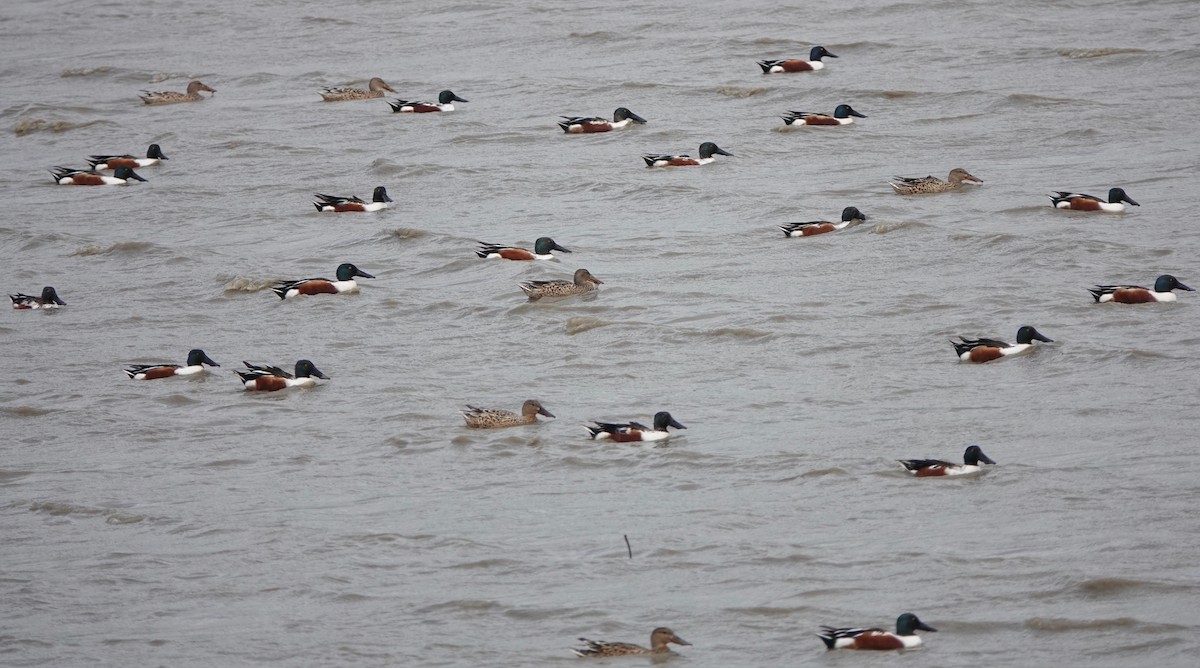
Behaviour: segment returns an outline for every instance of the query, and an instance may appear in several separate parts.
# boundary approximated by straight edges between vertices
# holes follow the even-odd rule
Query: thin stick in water
[[[632,551],[629,540],[627,536],[628,535],[623,535],[625,542],[626,542],[629,559],[632,559]]]

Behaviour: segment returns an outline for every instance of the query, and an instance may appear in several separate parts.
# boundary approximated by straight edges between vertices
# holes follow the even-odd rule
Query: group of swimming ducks
[[[829,649],[890,650],[909,649],[921,646],[924,640],[915,631],[937,632],[936,629],[922,622],[915,614],[905,612],[897,618],[895,633],[879,628],[838,627],[822,626],[818,635]],[[666,627],[658,627],[651,632],[650,647],[643,647],[632,643],[599,641],[579,638],[585,647],[570,650],[580,657],[606,657],[665,654],[673,653],[668,644],[690,646],[691,644]]]
[[[53,168],[54,182],[65,185],[119,185],[146,180],[133,169],[158,165],[168,159],[159,144],[151,144],[142,158],[131,154],[88,156],[89,169]],[[951,340],[957,356],[964,362],[982,363],[1032,351],[1035,342],[1053,342],[1028,324],[1018,329],[1015,343],[989,338]],[[1174,290],[1193,291],[1171,275],[1161,275],[1151,288],[1134,285],[1101,285],[1089,289],[1097,303],[1135,304],[1176,301]],[[281,299],[305,295],[349,293],[357,290],[356,278],[375,278],[349,262],[337,266],[335,279],[311,278],[280,282],[271,288]],[[248,365],[243,376],[247,389],[266,390],[312,386],[314,378],[326,378],[307,360],[299,360],[294,375],[275,366]],[[568,280],[531,280],[517,284],[530,300],[588,294],[604,283],[582,267]],[[1123,212],[1126,204],[1140,206],[1120,187],[1110,189],[1107,199],[1070,191],[1054,191],[1048,195],[1054,208],[1080,211]],[[934,177],[895,177],[888,183],[898,195],[912,195],[948,192],[962,188],[967,183],[983,183],[963,168],[954,168],[945,180]],[[566,116],[557,124],[567,134],[605,133],[648,121],[625,107],[618,107],[611,118]],[[480,258],[522,261],[555,259],[553,252],[572,252],[549,237],[540,237],[532,249],[481,242],[476,252]],[[538,415],[550,415],[532,399],[518,412],[472,408],[463,414],[469,427],[499,427],[533,423]],[[317,211],[340,213],[381,211],[393,202],[384,186],[377,186],[369,202],[354,196],[316,194],[313,204]],[[840,220],[787,223],[779,226],[785,237],[806,237],[838,231],[868,219],[857,207],[845,207]],[[822,46],[813,46],[807,59],[759,60],[763,74],[814,72],[825,68],[822,58],[838,58]],[[700,166],[713,162],[716,155],[732,155],[710,141],[700,145],[699,156],[648,153],[642,157],[648,167]],[[866,118],[847,104],[841,104],[831,115],[789,110],[782,118],[787,125],[834,126],[852,124],[854,117]],[[148,379],[199,373],[205,364],[213,364],[202,351],[193,350],[186,365],[154,365],[127,371],[132,379]],[[624,438],[630,434],[646,434],[645,441],[665,438],[666,426],[681,427],[664,412],[651,430],[635,422],[613,424],[592,434],[593,438]],[[395,91],[380,77],[371,78],[366,89],[342,87],[325,88],[319,93],[324,101],[370,100]],[[145,104],[160,105],[199,101],[203,91],[214,95],[216,90],[197,80],[189,83],[185,92],[144,90],[141,98]],[[436,103],[401,99],[389,103],[395,112],[425,113],[454,111],[454,102],[467,102],[450,90],[443,90]],[[17,294],[10,296],[15,309],[45,309],[66,305],[52,286],[46,286],[40,296]],[[657,424],[663,414],[669,422]]]
[[[273,365],[258,365],[243,361],[245,369],[235,371],[240,378],[246,391],[276,391],[294,387],[314,387],[317,379],[329,380],[327,376],[316,367],[310,360],[303,359],[296,362],[293,373]],[[206,372],[204,365],[217,367],[221,365],[213,360],[201,349],[194,349],[190,351],[185,365],[169,364],[142,364],[132,365],[124,371],[131,380],[151,380],[164,378],[194,376]]]
[[[52,171],[56,183],[66,185],[121,185],[144,180],[134,169],[156,165],[168,159],[158,144],[151,144],[144,157],[129,155],[90,155],[88,170],[56,167]],[[936,631],[909,612],[898,616],[895,633],[878,628],[822,627],[819,636],[829,649],[893,650],[917,647],[923,643],[916,631]],[[329,380],[310,360],[298,360],[291,372],[277,366],[243,363],[245,369],[236,371],[246,391],[276,391],[294,387],[313,387],[318,379]],[[671,436],[669,429],[687,429],[667,411],[659,411],[649,427],[637,421],[585,423],[589,438],[620,443],[664,441]],[[1015,344],[988,338],[951,340],[960,361],[982,363],[1032,351],[1035,342],[1053,342],[1027,324],[1018,329]],[[1173,276],[1163,275],[1149,288],[1133,285],[1104,285],[1089,289],[1097,303],[1135,304],[1176,301],[1174,290],[1193,291]],[[282,299],[306,295],[350,293],[357,290],[356,278],[375,278],[350,262],[337,266],[335,279],[313,278],[278,282],[271,290]],[[571,651],[582,657],[597,657],[670,653],[669,644],[691,645],[667,627],[653,629],[649,648],[629,643],[580,639],[585,646]],[[528,399],[518,412],[469,406],[461,414],[469,428],[503,428],[537,423],[539,416],[555,418],[537,399]],[[981,473],[983,464],[995,464],[976,444],[966,448],[962,464],[933,459],[900,460],[903,469],[918,477],[962,476]],[[1056,209],[1123,213],[1125,205],[1140,206],[1120,188],[1110,189],[1107,199],[1070,191],[1055,191],[1047,194]],[[948,192],[984,182],[961,168],[954,168],[945,180],[934,177],[895,177],[888,183],[896,194],[911,195]],[[518,285],[530,300],[588,294],[604,283],[581,267],[570,280],[526,281]],[[205,372],[205,365],[219,367],[202,349],[190,350],[186,364],[131,365],[124,372],[135,381],[192,376]],[[605,133],[648,122],[626,107],[618,107],[611,118],[566,116],[557,124],[565,134]],[[532,249],[479,242],[478,258],[523,261],[556,259],[552,252],[572,252],[549,237],[540,237]],[[372,212],[386,209],[391,200],[384,186],[378,186],[369,201],[353,196],[315,195],[314,207],[320,212]],[[838,231],[868,219],[858,208],[846,206],[839,221],[820,220],[779,225],[785,237],[806,237]],[[842,126],[867,117],[843,103],[830,114],[788,110],[781,118],[787,126]],[[717,155],[734,156],[711,142],[703,142],[696,158],[686,154],[646,154],[641,157],[648,168],[699,166],[713,163]],[[814,46],[807,59],[762,60],[758,63],[764,75],[819,71],[825,68],[822,58],[838,58],[822,46]],[[327,87],[319,93],[325,102],[373,99],[395,92],[381,77],[370,78],[366,88]],[[394,113],[454,112],[454,102],[468,102],[449,90],[442,90],[436,102],[400,99],[387,102]],[[140,97],[147,106],[200,101],[202,91],[215,95],[216,90],[199,81],[190,81],[184,93],[170,91],[144,92]],[[50,309],[65,305],[53,287],[45,287],[40,296],[11,294],[14,309]]]
[[[151,144],[142,158],[132,155],[91,155],[88,170],[56,166],[52,171],[55,183],[67,185],[118,185],[147,180],[133,170],[158,164],[168,159],[159,144]],[[951,340],[961,361],[981,363],[1031,351],[1035,341],[1053,342],[1031,326],[1021,326],[1014,344],[991,338]],[[1176,301],[1174,290],[1193,290],[1170,275],[1161,275],[1152,289],[1135,285],[1102,285],[1089,289],[1096,301],[1129,304]],[[282,282],[271,289],[282,299],[300,295],[333,294],[357,291],[356,277],[374,278],[350,263],[343,263],[336,269],[336,279],[313,278]],[[531,280],[518,284],[531,302],[546,297],[566,297],[594,292],[603,282],[582,267],[568,280]],[[1123,212],[1126,204],[1140,206],[1120,187],[1111,188],[1106,199],[1081,193],[1057,190],[1048,194],[1054,208],[1080,211]],[[888,183],[898,195],[911,195],[947,192],[984,181],[961,168],[954,168],[945,180],[934,177],[895,177]],[[601,117],[564,116],[558,125],[566,134],[587,134],[608,132],[648,122],[626,107],[618,107],[611,120]],[[351,196],[316,194],[313,204],[318,212],[373,212],[385,209],[392,201],[384,186],[377,186],[370,201]],[[536,240],[533,250],[479,242],[478,257],[524,261],[554,259],[553,252],[571,253],[548,236]],[[806,237],[838,231],[868,219],[857,207],[848,206],[838,221],[819,220],[779,225],[785,237]],[[825,68],[824,58],[838,58],[822,46],[813,46],[807,59],[762,60],[758,63],[764,75],[820,71]],[[697,158],[684,154],[647,154],[642,156],[648,168],[710,165],[716,155],[733,155],[711,142],[702,143]],[[841,104],[830,115],[789,110],[782,118],[787,125],[835,126],[851,124],[855,117],[866,118],[847,104]],[[378,76],[368,81],[367,88],[333,87],[320,91],[323,101],[371,100],[396,91]],[[213,94],[217,91],[199,80],[189,82],[186,91],[143,91],[141,98],[145,104],[158,105],[200,101],[202,92]],[[425,113],[454,111],[454,102],[467,102],[450,90],[443,90],[436,103],[402,99],[389,102],[394,112]],[[53,308],[64,304],[52,287],[45,287],[40,297],[21,294],[11,296],[15,309]],[[520,421],[529,416],[508,413]]]

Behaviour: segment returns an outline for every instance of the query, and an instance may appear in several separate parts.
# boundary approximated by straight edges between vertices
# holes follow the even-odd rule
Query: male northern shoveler
[[[962,168],[955,168],[949,172],[947,182],[932,176],[920,177],[894,177],[889,183],[896,193],[901,195],[937,193],[960,189],[965,181],[969,181],[973,183],[983,183],[982,179],[973,176]]]
[[[783,232],[786,237],[802,237],[826,233],[843,229],[852,223],[863,222],[868,218],[854,206],[844,207],[840,222],[816,221],[789,223],[778,226]]]
[[[81,185],[88,186],[111,185],[126,185],[134,180],[146,182],[147,180],[134,172],[131,168],[122,166],[115,169],[112,176],[105,175],[95,171],[74,169],[58,166],[51,171],[55,183],[63,185]]]
[[[571,648],[572,652],[581,657],[607,657],[654,654],[675,654],[668,646],[668,642],[683,646],[691,646],[690,642],[685,641],[668,628],[664,627],[654,628],[651,634],[651,647],[647,648],[631,643],[598,641],[594,641],[584,638],[578,638],[587,646],[583,648]]]
[[[204,91],[215,94],[217,91],[197,80],[193,80],[187,86],[186,93],[171,91],[163,91],[153,92],[143,90],[139,97],[148,105],[160,105],[198,101],[203,99],[199,92]]]
[[[101,171],[114,170],[120,167],[126,167],[130,168],[150,166],[160,164],[160,161],[169,159],[162,152],[159,144],[151,144],[147,150],[145,158],[139,158],[131,154],[119,155],[95,155],[89,156],[88,162],[93,171]]]
[[[505,410],[497,409],[486,409],[467,405],[467,410],[461,411],[467,426],[471,428],[498,428],[537,423],[537,414],[552,418],[556,417],[541,405],[538,400],[530,399],[523,403],[520,414]]]
[[[372,201],[368,203],[355,196],[346,197],[318,194],[314,196],[318,199],[312,203],[319,212],[373,212],[387,208],[388,203],[394,202],[388,195],[385,186],[379,186],[374,189]]]
[[[421,101],[403,100],[399,99],[394,102],[388,102],[394,113],[413,113],[446,112],[454,111],[453,102],[469,102],[449,90],[443,90],[439,95],[437,104]]]
[[[491,259],[502,259],[523,261],[532,260],[546,260],[555,259],[551,252],[557,250],[566,253],[573,252],[568,249],[559,245],[551,237],[543,237],[536,239],[533,252],[526,249],[479,242],[479,249],[475,251],[480,258]]]
[[[221,366],[207,356],[202,349],[194,349],[189,352],[185,366],[174,364],[133,365],[125,370],[130,379],[139,380],[144,380],[164,378],[175,376],[188,376],[205,373],[204,365],[206,364],[215,367]]]
[[[685,429],[687,428],[674,419],[668,411],[661,411],[655,414],[652,430],[637,422],[617,423],[596,422],[584,425],[593,440],[611,440],[616,442],[658,441],[671,437],[668,428]]]
[[[824,69],[825,64],[820,60],[824,57],[838,58],[822,46],[814,46],[810,51],[809,60],[798,59],[764,60],[757,62],[765,74],[817,71]]]
[[[836,107],[833,115],[809,112],[789,111],[781,117],[787,126],[798,125],[807,126],[820,125],[844,125],[853,123],[853,117],[866,118],[866,116],[856,111],[849,104],[841,104]]]
[[[599,117],[576,117],[562,116],[565,120],[557,124],[567,134],[590,133],[601,133],[623,128],[633,123],[645,124],[646,120],[624,107],[619,107],[614,112],[612,121]]]
[[[377,98],[382,97],[385,91],[396,93],[393,89],[379,77],[374,77],[369,80],[367,89],[347,87],[326,87],[320,93],[324,101],[344,101]]]
[[[1094,196],[1066,191],[1054,191],[1047,195],[1052,201],[1054,208],[1086,211],[1123,212],[1127,203],[1133,206],[1140,206],[1137,202],[1128,197],[1124,190],[1118,187],[1110,189],[1107,202]]]
[[[1015,346],[1002,341],[988,338],[974,339],[967,339],[960,336],[961,342],[950,341],[955,349],[960,361],[967,362],[982,363],[1008,356],[1017,355],[1031,352],[1034,346],[1033,341],[1054,342],[1030,326],[1019,327]]]
[[[1162,275],[1156,279],[1153,290],[1144,287],[1132,285],[1104,285],[1089,289],[1097,303],[1113,302],[1127,304],[1135,304],[1157,302],[1176,302],[1177,296],[1171,291],[1177,289],[1188,291],[1195,290],[1181,283],[1173,275]]]
[[[822,632],[818,635],[830,650],[837,649],[885,650],[905,649],[917,647],[923,643],[922,638],[916,635],[917,629],[935,633],[937,630],[923,623],[913,613],[904,613],[897,618],[896,634],[876,628],[840,628],[821,626]]]
[[[35,309],[50,309],[66,305],[66,303],[60,299],[53,287],[47,286],[44,287],[40,297],[23,294],[21,293],[10,295],[14,309],[24,310]]]
[[[733,157],[733,155],[721,149],[713,142],[705,142],[699,146],[699,159],[693,158],[688,155],[646,154],[642,156],[648,168],[656,167],[689,166],[709,164],[715,160],[714,155],[718,154]]]
[[[328,380],[327,376],[318,369],[310,360],[303,359],[296,362],[294,375],[278,367],[256,365],[246,362],[242,363],[248,369],[235,371],[240,377],[247,391],[277,391],[292,387],[312,387],[316,385],[316,378]]]
[[[335,294],[356,291],[358,287],[354,277],[375,278],[374,276],[364,272],[351,263],[342,263],[336,270],[336,280],[332,281],[326,278],[312,278],[293,281],[281,281],[271,289],[282,299],[300,295]]]
[[[528,297],[529,301],[535,301],[543,297],[561,297],[587,293],[596,290],[596,286],[603,282],[591,275],[589,271],[581,268],[575,271],[572,281],[560,280],[548,280],[528,281],[518,284]]]
[[[975,474],[982,471],[981,463],[992,465],[996,463],[985,455],[978,445],[970,445],[964,453],[964,464],[956,464],[942,460],[930,459],[920,459],[898,460],[906,470],[917,477],[958,476]]]

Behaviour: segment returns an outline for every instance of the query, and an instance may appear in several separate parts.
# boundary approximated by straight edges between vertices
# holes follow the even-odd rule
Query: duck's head
[[[1193,289],[1181,283],[1172,275],[1162,275],[1156,279],[1154,290],[1157,292],[1168,292],[1174,289],[1178,289],[1186,291],[1194,291]]]
[[[208,357],[204,351],[200,349],[194,349],[189,352],[187,359],[187,366],[197,366],[203,364],[205,364],[216,367],[221,365]]]
[[[336,275],[338,281],[349,281],[356,277],[371,278],[375,278],[374,276],[362,271],[355,265],[351,263],[342,263],[337,269]]]

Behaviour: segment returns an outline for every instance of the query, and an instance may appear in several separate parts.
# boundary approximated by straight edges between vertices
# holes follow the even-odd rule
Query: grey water
[[[1200,233],[1191,214],[1200,152],[1200,10],[1194,2],[912,2],[854,0],[826,7],[758,2],[625,3],[308,1],[51,3],[13,0],[0,9],[0,145],[9,161],[0,220],[3,287],[12,294],[54,285],[68,306],[51,312],[9,310],[0,322],[0,665],[567,666],[577,637],[647,643],[651,628],[668,625],[694,645],[676,649],[690,666],[1192,666],[1200,621],[1196,465],[1200,296],[1183,291],[1175,305],[1096,305],[1085,288],[1106,283],[1150,284],[1162,273],[1200,284]],[[906,610],[938,629],[918,652],[828,654],[815,635],[820,625],[889,627]],[[137,153],[158,142],[170,159],[132,187],[54,186],[47,170],[96,154]],[[404,98],[430,99],[446,88],[471,101],[446,114],[392,114],[384,100],[324,103],[323,86],[362,85],[379,75]],[[315,389],[260,395],[243,392],[233,371],[242,361],[286,365],[309,358],[332,378]],[[1027,356],[983,365],[958,364],[949,337],[1010,339],[1026,323],[1055,340]],[[688,427],[660,446],[591,442],[583,421],[647,420],[664,409]],[[344,261],[373,274],[356,294],[279,300],[268,288],[277,280],[329,275]],[[913,480],[894,461],[914,457],[957,458],[973,443],[999,463],[981,477]],[[486,431],[467,430],[457,412],[466,404],[512,409],[535,397],[558,417],[537,425]],[[605,282],[593,297],[528,303],[517,282],[567,276],[582,266]],[[1142,205],[1116,215],[1055,211],[1044,194],[1054,189],[1103,194],[1119,185]],[[201,378],[131,382],[121,371],[131,363],[180,362],[197,347],[222,364]],[[961,166],[985,181],[957,192],[901,198],[885,184],[890,176],[944,175]],[[545,235],[574,251],[547,263],[483,261],[472,253],[477,241],[528,246]],[[615,133],[566,137],[554,124],[561,115],[607,115],[624,105],[650,122]],[[309,203],[315,192],[367,197],[380,184],[397,201],[378,214],[319,214]],[[804,56],[818,43],[838,55],[821,73],[763,76],[755,60]],[[845,102],[867,116],[846,127],[786,129],[778,116],[788,110],[828,112]],[[779,223],[836,218],[847,205],[867,213],[866,223],[812,238],[784,239]],[[707,140],[734,154],[700,168],[649,170],[641,153],[693,153]],[[195,78],[219,91],[197,104],[142,105],[139,90],[182,90]]]

